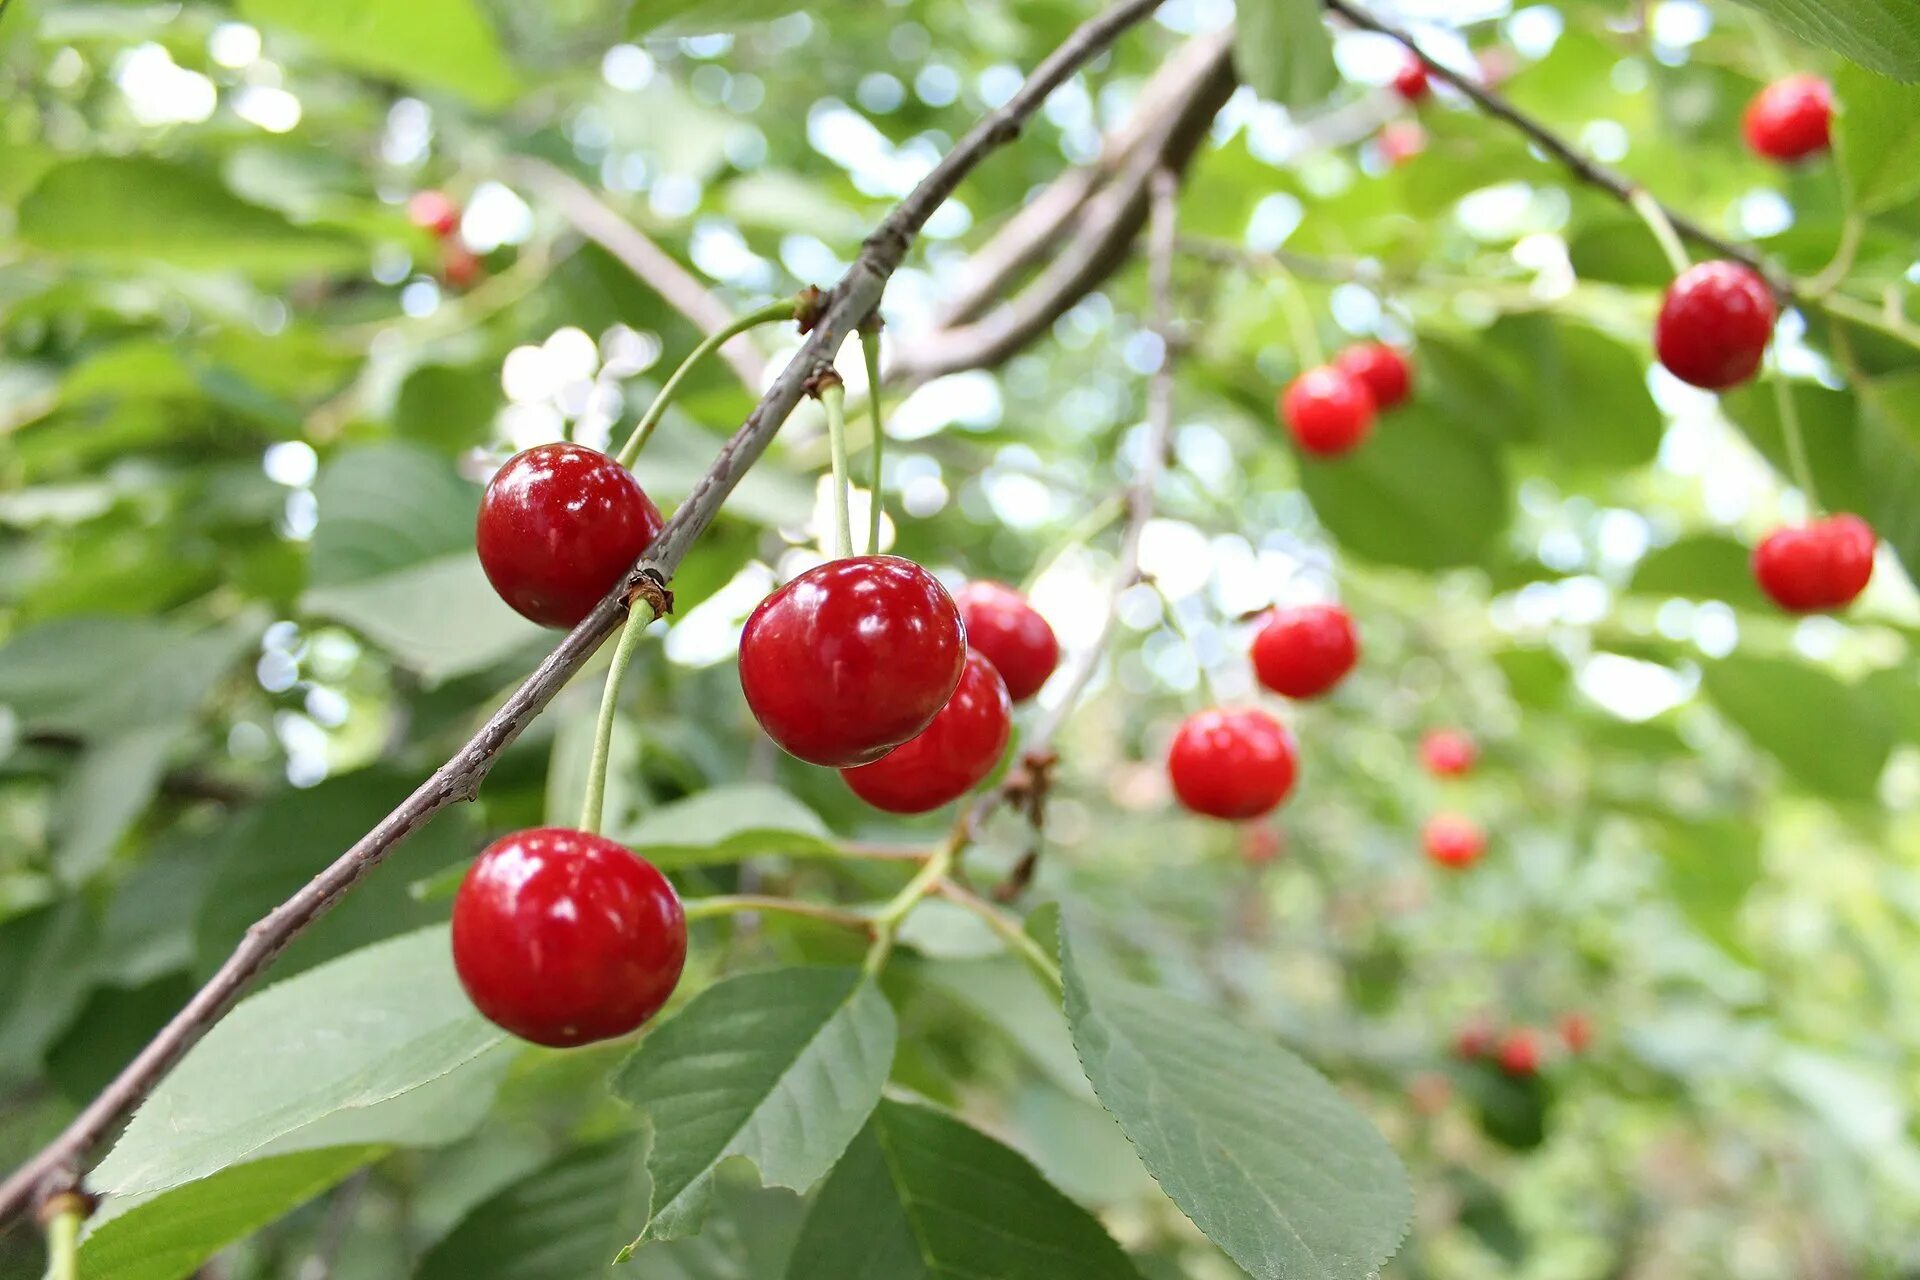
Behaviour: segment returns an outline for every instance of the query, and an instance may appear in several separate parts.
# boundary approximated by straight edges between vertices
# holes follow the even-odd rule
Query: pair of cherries
[[[1303,452],[1320,457],[1338,456],[1354,449],[1370,434],[1377,414],[1399,406],[1411,392],[1411,368],[1404,353],[1385,343],[1362,343],[1343,350],[1332,363],[1307,370],[1294,379],[1283,392],[1278,405],[1279,418]]]
[[[1487,850],[1488,840],[1485,830],[1474,819],[1455,812],[1444,811],[1431,816],[1422,827],[1422,842],[1427,858],[1447,870],[1465,870],[1478,862]],[[1424,735],[1419,746],[1423,766],[1434,776],[1445,779],[1461,777],[1470,772],[1478,759],[1478,746],[1470,736],[1455,729],[1435,729]]]
[[[1520,1026],[1498,1033],[1489,1019],[1482,1015],[1471,1020],[1457,1032],[1454,1048],[1457,1056],[1468,1061],[1492,1059],[1508,1074],[1525,1077],[1537,1074],[1545,1059],[1547,1046],[1541,1033],[1530,1027]],[[1557,1028],[1560,1040],[1568,1052],[1575,1055],[1585,1053],[1591,1046],[1595,1032],[1591,1018],[1582,1011],[1572,1010],[1560,1015]]]
[[[429,189],[417,192],[407,203],[409,222],[439,239],[441,246],[443,279],[454,288],[465,289],[477,282],[484,271],[482,261],[458,236],[461,212],[458,205],[442,191]]]

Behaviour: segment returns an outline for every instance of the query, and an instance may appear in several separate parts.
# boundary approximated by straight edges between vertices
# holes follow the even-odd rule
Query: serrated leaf
[[[1027,1160],[957,1119],[927,1107],[889,1100],[880,1106],[816,1198],[786,1272],[786,1280],[1098,1280],[1137,1280],[1137,1271],[1094,1218],[1051,1186]]]
[[[1702,686],[1711,699],[1758,747],[1775,757],[1792,777],[1809,788],[1841,800],[1870,801],[1877,793],[1878,779],[1892,749],[1894,733],[1880,712],[1834,676],[1800,661],[1739,655],[1703,666]],[[1822,725],[1820,734],[1808,733],[1808,725]]]
[[[856,969],[795,968],[740,975],[712,986],[645,1039],[612,1079],[612,1091],[643,1114],[653,1135],[647,1168],[652,1181],[652,1209],[639,1241],[696,1234],[706,1211],[715,1171],[726,1159],[745,1157],[754,1163],[766,1184],[805,1192],[831,1169],[872,1112],[891,1068],[897,1032],[893,1011],[873,983]]]
[[[410,0],[402,5],[379,0],[244,0],[239,9],[247,21],[268,29],[294,32],[344,64],[407,83],[452,92],[481,107],[497,107],[509,102],[519,87],[499,40],[480,7],[471,0]]]
[[[1920,193],[1920,131],[1913,126],[1920,117],[1920,85],[1901,83],[1852,64],[1842,64],[1836,78],[1836,96],[1841,107],[1834,131],[1834,146],[1840,169],[1847,181],[1849,196],[1857,210],[1871,214],[1892,208]]]
[[[1766,14],[1798,36],[1831,49],[1860,64],[1902,81],[1920,81],[1920,7],[1907,0],[1740,0],[1749,7]]]
[[[785,791],[763,784],[733,784],[715,787],[679,801],[644,812],[635,824],[615,834],[618,839],[659,866],[684,866],[735,861],[768,854],[802,856],[831,853],[835,847],[825,823],[811,809]]]
[[[1412,1201],[1404,1169],[1379,1132],[1320,1075],[1296,1056],[1228,1017],[1124,980],[1096,953],[1086,923],[1069,911],[1062,943],[1067,1012],[1077,1049],[1099,1099],[1120,1123],[1158,1183],[1207,1236],[1256,1280],[1364,1280],[1397,1251],[1410,1221]]]

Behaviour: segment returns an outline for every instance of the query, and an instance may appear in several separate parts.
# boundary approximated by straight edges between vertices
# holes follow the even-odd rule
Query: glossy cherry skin
[[[1795,163],[1831,149],[1831,124],[1833,113],[1832,87],[1822,78],[1808,74],[1794,74],[1767,85],[1750,102],[1743,119],[1743,134],[1750,150],[1762,158],[1784,163]]]
[[[975,581],[962,588],[955,597],[969,645],[984,656],[998,669],[1012,702],[1020,703],[1036,695],[1057,666],[1060,648],[1052,628],[1018,591],[995,582]]]
[[[1497,1060],[1500,1067],[1507,1074],[1518,1077],[1531,1077],[1539,1071],[1543,1057],[1543,1049],[1538,1036],[1532,1029],[1522,1027],[1511,1030],[1502,1038],[1497,1051]]]
[[[1378,412],[1385,412],[1407,401],[1411,391],[1411,369],[1405,353],[1386,343],[1370,342],[1357,344],[1342,351],[1335,359],[1333,366],[1360,381],[1367,389]]]
[[[1423,829],[1423,842],[1428,858],[1436,864],[1450,870],[1464,870],[1479,860],[1486,851],[1487,841],[1485,834],[1478,824],[1462,815],[1451,813],[1439,813],[1430,818]]]
[[[1477,760],[1478,750],[1472,738],[1458,730],[1441,729],[1431,731],[1423,737],[1420,746],[1422,760],[1428,771],[1437,777],[1459,777],[1469,772]]]
[[[408,219],[414,225],[443,239],[452,235],[458,228],[462,216],[459,207],[444,192],[429,189],[418,192],[409,199],[407,206]]]
[[[1867,522],[1852,514],[1840,514],[1797,528],[1782,528],[1768,535],[1755,549],[1751,562],[1758,585],[1783,609],[1800,613],[1844,608],[1860,595],[1871,578],[1877,537]]]
[[[1720,392],[1750,380],[1759,369],[1777,318],[1777,304],[1765,280],[1745,265],[1725,260],[1697,264],[1678,276],[1668,288],[1656,323],[1655,342],[1660,362],[1677,378],[1699,388]]]
[[[1393,77],[1392,84],[1399,96],[1408,102],[1417,103],[1428,97],[1431,91],[1429,76],[1426,66],[1419,57],[1409,50],[1405,52],[1403,61]]]
[[[946,705],[960,681],[966,658],[965,631],[956,605],[938,581],[916,563],[894,556],[871,556],[840,559],[809,570],[768,596],[747,620],[740,644],[740,679],[748,704],[764,731],[787,752],[809,763],[838,769],[871,763],[925,730]]]
[[[1321,366],[1302,373],[1284,391],[1280,407],[1283,422],[1303,451],[1316,456],[1336,456],[1352,450],[1362,442],[1373,426],[1375,407],[1364,383],[1334,366]]]
[[[572,628],[619,582],[664,527],[661,513],[629,471],[608,455],[570,443],[537,446],[510,458],[488,485],[479,510],[475,543],[485,574],[503,600],[524,616],[547,627]]]
[[[1561,1039],[1570,1053],[1582,1054],[1592,1043],[1594,1030],[1591,1018],[1582,1011],[1570,1011],[1561,1015],[1558,1028]]]
[[[1297,771],[1297,750],[1291,733],[1266,712],[1250,709],[1212,709],[1193,714],[1183,723],[1173,739],[1168,758],[1168,770],[1175,795],[1183,806],[1197,814],[1229,820],[1245,820],[1263,816],[1284,801],[1293,787]]]
[[[549,1047],[569,1047],[625,1035],[639,1028],[666,1003],[680,979],[688,947],[684,913],[674,889],[657,869],[612,840],[577,829],[543,828],[515,832],[488,846],[469,870],[456,896],[452,918],[452,953],[458,977],[474,1005],[488,1019],[516,1036]]]
[[[945,706],[923,732],[873,763],[840,770],[843,778],[854,793],[874,807],[890,813],[913,814],[931,811],[967,793],[994,769],[1004,753],[1011,731],[1011,703],[1004,681],[994,665],[978,652],[969,650],[959,684]]]
[[[1358,640],[1351,616],[1339,605],[1316,604],[1278,609],[1272,612],[1252,642],[1251,655],[1256,674],[1263,686],[1286,697],[1304,699],[1317,697],[1330,691],[1352,670],[1358,659]]]

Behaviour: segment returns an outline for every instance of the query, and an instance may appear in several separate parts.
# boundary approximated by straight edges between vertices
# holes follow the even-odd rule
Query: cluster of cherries
[[[484,273],[484,264],[460,237],[461,210],[451,197],[439,190],[428,189],[417,192],[408,200],[407,213],[412,224],[429,233],[439,241],[441,252],[441,278],[449,287],[464,290],[477,283]]]
[[[1353,345],[1341,352],[1332,363],[1309,369],[1297,376],[1284,390],[1277,405],[1279,419],[1303,452],[1316,457],[1333,457],[1347,453],[1359,446],[1371,432],[1377,415],[1405,403],[1411,392],[1411,369],[1405,354],[1385,343],[1370,342]]]
[[[1463,1025],[1455,1036],[1454,1051],[1459,1059],[1470,1062],[1490,1061],[1512,1077],[1528,1077],[1538,1074],[1549,1053],[1549,1037],[1536,1028],[1521,1025],[1500,1031],[1489,1017],[1480,1014]],[[1568,1054],[1578,1056],[1589,1050],[1595,1035],[1591,1017],[1575,1009],[1560,1016],[1556,1029],[1560,1043]]]

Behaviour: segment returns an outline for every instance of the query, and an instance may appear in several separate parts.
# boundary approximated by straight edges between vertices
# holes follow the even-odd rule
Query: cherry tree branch
[[[641,563],[545,659],[470,740],[392,812],[320,874],[252,927],[211,978],[62,1133],[0,1184],[0,1227],[11,1222],[47,1196],[76,1187],[95,1148],[118,1127],[292,941],[386,859],[406,837],[455,801],[472,800],[496,760],[625,619],[629,599],[658,615],[672,607],[665,585],[748,468],[758,459],[802,397],[808,379],[831,362],[849,334],[876,309],[885,286],[926,221],[985,157],[1013,139],[1054,89],[1157,7],[1161,0],[1122,0],[1080,26],[1032,72],[1017,93],[975,125],[882,222],[825,301],[808,338],[674,514]]]

